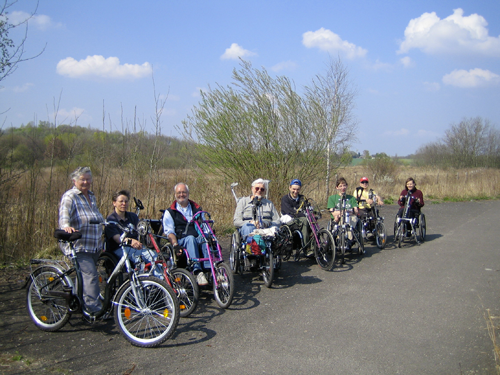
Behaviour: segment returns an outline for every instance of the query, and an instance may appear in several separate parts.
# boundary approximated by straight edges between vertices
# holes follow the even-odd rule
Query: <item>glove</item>
[[[177,256],[178,256],[182,255],[183,251],[183,249],[180,245],[176,244],[178,245],[173,246],[174,251]]]

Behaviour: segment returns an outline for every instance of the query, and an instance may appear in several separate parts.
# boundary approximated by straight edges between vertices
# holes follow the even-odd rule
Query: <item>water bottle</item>
[[[246,240],[245,252],[249,254],[253,253],[252,252],[251,247],[252,240],[252,237],[248,236]]]
[[[346,223],[344,224],[349,224],[350,222],[350,214],[347,210],[346,215]]]

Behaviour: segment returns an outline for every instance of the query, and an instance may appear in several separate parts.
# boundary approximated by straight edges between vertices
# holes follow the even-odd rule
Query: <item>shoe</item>
[[[309,249],[306,254],[306,257],[310,257],[314,256],[314,250],[310,249]]]
[[[199,272],[197,276],[197,282],[199,286],[204,286],[208,285],[208,281],[205,276],[203,272]]]

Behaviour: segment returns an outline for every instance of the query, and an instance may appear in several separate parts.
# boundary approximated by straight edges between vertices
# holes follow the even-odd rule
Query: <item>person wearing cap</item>
[[[377,197],[377,205],[383,205],[384,203],[381,197],[378,196],[373,190],[369,189],[369,181],[367,177],[362,177],[360,180],[360,186],[356,187],[353,195],[356,199],[358,203],[358,208],[359,216],[366,215],[371,208],[374,202],[373,198]]]
[[[299,212],[298,210],[302,202],[304,196],[300,194],[302,184],[299,179],[293,179],[290,183],[289,189],[289,193],[282,197],[281,202],[281,214],[290,216],[292,220],[286,223],[287,225],[295,224],[301,232],[302,236],[302,246],[308,243],[309,239],[309,224],[306,217],[305,213],[301,211]],[[307,253],[308,256],[313,254],[313,252],[310,248]]]
[[[280,217],[273,203],[269,200],[265,198],[266,184],[264,179],[260,178],[252,182],[251,189],[251,195],[243,197],[239,200],[234,214],[233,221],[234,226],[238,229],[243,239],[245,239],[255,229],[261,229],[273,226],[279,227],[280,223]]]

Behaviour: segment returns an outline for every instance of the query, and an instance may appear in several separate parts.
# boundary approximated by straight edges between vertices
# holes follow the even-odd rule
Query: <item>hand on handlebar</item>
[[[173,247],[174,253],[175,251],[176,256],[179,256],[183,254],[183,249],[180,245],[176,244],[178,245],[174,245]]]
[[[78,232],[79,231],[72,227],[67,227],[62,229],[64,230],[64,231],[68,233]]]

